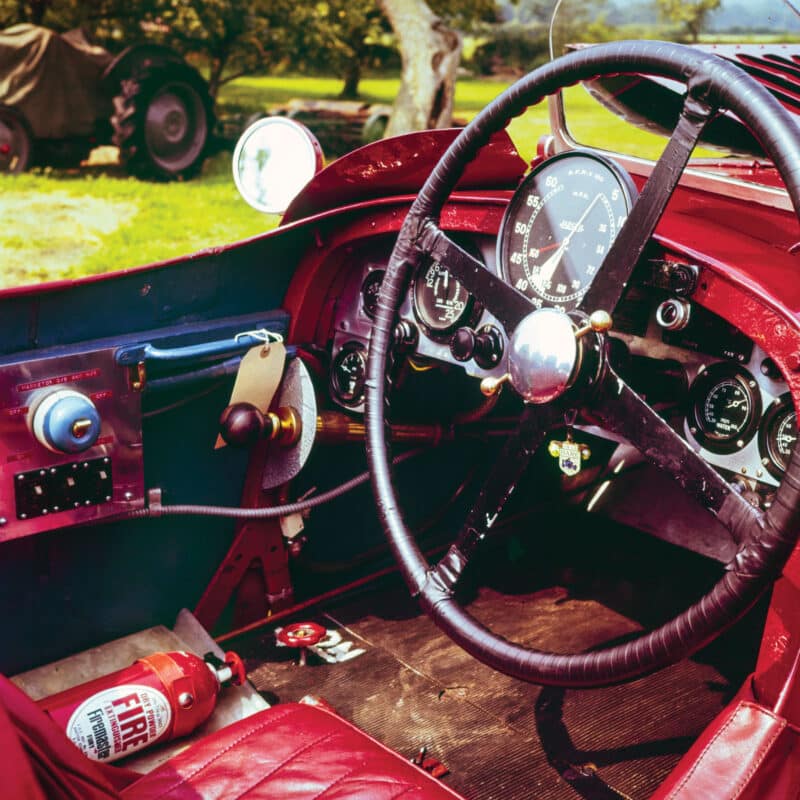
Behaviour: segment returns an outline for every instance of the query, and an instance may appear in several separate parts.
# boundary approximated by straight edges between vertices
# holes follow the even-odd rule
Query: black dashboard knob
[[[499,330],[492,325],[484,325],[477,333],[475,337],[474,358],[476,363],[481,367],[485,369],[492,369],[498,365],[503,353],[504,344],[502,335]]]
[[[450,341],[450,350],[453,357],[458,361],[465,362],[472,358],[476,348],[476,335],[474,331],[467,327],[461,327],[456,330]]]
[[[264,435],[267,420],[260,410],[250,403],[240,402],[226,407],[220,416],[219,429],[222,439],[229,445],[236,447],[249,447],[253,445]]]
[[[456,330],[451,339],[450,344],[451,353],[457,361],[465,362],[473,358],[478,366],[484,369],[492,369],[500,363],[504,347],[503,338],[500,332],[493,325],[486,325],[476,332],[468,327],[462,327]]]

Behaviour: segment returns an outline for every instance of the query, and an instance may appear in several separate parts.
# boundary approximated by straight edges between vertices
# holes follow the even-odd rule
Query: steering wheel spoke
[[[651,463],[668,474],[690,495],[715,514],[720,515],[724,507],[725,522],[734,508],[740,506],[752,512],[752,508],[715,469],[711,466],[617,374],[609,367],[604,378],[597,387],[596,404],[592,414],[599,417],[605,428],[624,437]],[[732,535],[739,544],[739,534],[732,529]]]
[[[551,429],[563,421],[563,414],[558,403],[547,406],[525,406],[517,430],[507,439],[462,527],[457,539],[437,565],[433,568],[432,573],[442,589],[453,589],[468,562],[480,548],[529,465],[531,458],[541,445]]]
[[[533,310],[530,300],[522,293],[493,274],[479,261],[468,253],[445,234],[433,220],[428,220],[423,227],[417,243],[422,252],[447,268],[450,274],[454,277],[496,317],[510,335],[522,319]]]
[[[690,87],[677,124],[668,143],[634,205],[624,225],[611,246],[595,279],[583,298],[579,308],[587,314],[599,308],[612,314],[624,292],[631,275],[666,208],[668,202],[706,125],[718,110]]]

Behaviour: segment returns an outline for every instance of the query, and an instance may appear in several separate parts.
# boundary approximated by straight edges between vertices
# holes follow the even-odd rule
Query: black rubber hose
[[[371,473],[367,470],[339,485],[322,493],[302,501],[264,508],[250,508],[204,505],[184,504],[152,506],[132,511],[126,516],[133,519],[152,518],[163,516],[188,515],[212,517],[221,517],[242,520],[260,520],[292,515],[322,505],[337,498],[367,482]],[[396,465],[425,452],[428,448],[416,448],[395,457],[392,463]]]

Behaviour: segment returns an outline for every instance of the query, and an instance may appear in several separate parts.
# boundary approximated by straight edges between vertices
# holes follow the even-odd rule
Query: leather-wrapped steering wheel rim
[[[732,491],[713,503],[713,511],[741,545],[719,581],[703,597],[671,621],[624,644],[577,654],[560,654],[531,649],[509,641],[487,629],[457,602],[447,573],[453,561],[452,553],[433,568],[426,562],[405,523],[393,482],[386,431],[387,369],[395,313],[421,258],[426,229],[437,223],[441,210],[464,170],[483,145],[513,117],[564,86],[606,74],[644,73],[675,79],[687,85],[687,117],[693,116],[692,104],[733,111],[759,140],[782,176],[795,210],[800,213],[800,127],[772,95],[736,66],[712,55],[672,43],[632,41],[603,44],[572,52],[531,72],[492,102],[456,138],[440,160],[416,198],[401,229],[381,287],[369,350],[366,387],[367,451],[379,517],[407,586],[436,624],[469,653],[496,670],[520,679],[541,684],[573,687],[596,686],[632,679],[673,663],[697,651],[740,618],[779,575],[796,543],[800,525],[800,461],[795,450],[771,508],[761,514]],[[662,175],[675,171],[674,165],[658,163]],[[678,165],[673,188],[686,161]]]

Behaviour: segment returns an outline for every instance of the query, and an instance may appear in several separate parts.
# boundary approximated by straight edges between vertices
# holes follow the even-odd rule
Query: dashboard
[[[796,440],[796,414],[786,382],[769,354],[728,322],[691,300],[701,270],[692,264],[672,262],[652,244],[641,260],[615,314],[608,353],[613,366],[708,461],[743,489],[754,491],[760,504],[767,505],[787,466]],[[623,170],[607,159],[580,152],[551,158],[529,175],[514,195],[497,236],[448,231],[455,242],[485,265],[486,269],[528,295],[533,308],[552,307],[568,312],[576,308],[632,206],[637,190]],[[506,374],[508,343],[501,324],[448,273],[447,267],[430,259],[419,267],[400,306],[393,340],[418,369],[441,365],[460,366],[468,376],[478,379]],[[391,237],[373,239],[352,252],[347,280],[334,306],[329,385],[332,401],[355,416],[364,411],[364,387],[370,332],[380,285],[393,246]]]

